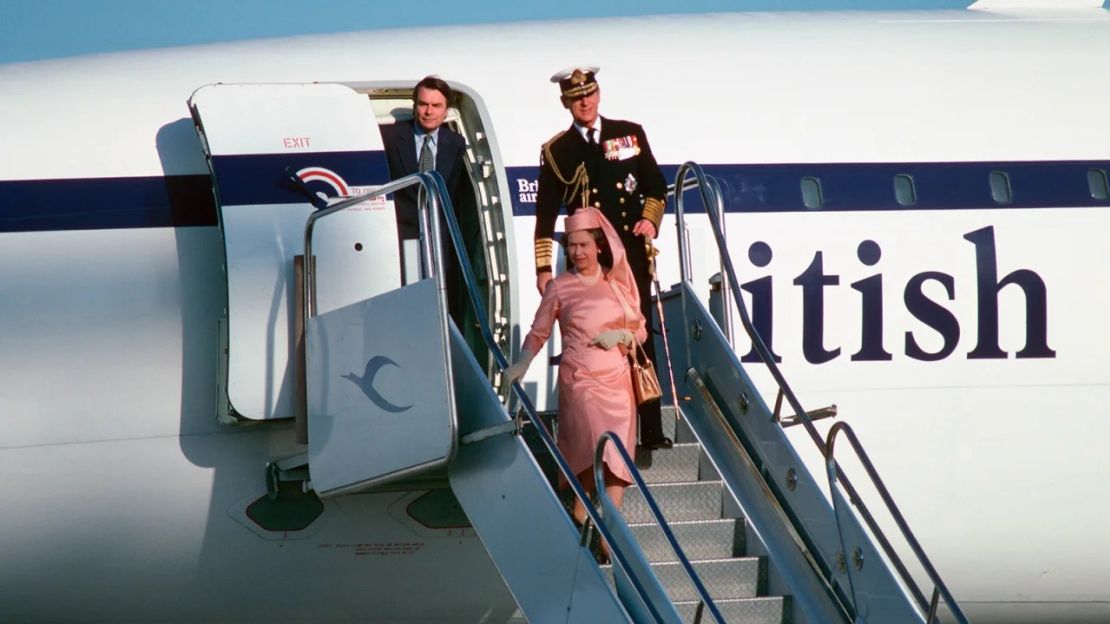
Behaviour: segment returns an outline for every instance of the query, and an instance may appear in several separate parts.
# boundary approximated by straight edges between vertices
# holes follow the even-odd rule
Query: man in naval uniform
[[[537,287],[541,294],[552,277],[553,239],[554,227],[562,205],[570,215],[585,202],[600,209],[620,234],[640,293],[641,309],[650,330],[652,326],[651,277],[645,243],[657,236],[664,210],[667,187],[641,126],[628,121],[599,117],[600,88],[596,80],[597,67],[574,67],[557,73],[550,79],[560,85],[562,105],[572,114],[573,124],[547,141],[542,147],[536,201],[535,252]],[[649,449],[669,448],[673,442],[662,433],[659,400],[639,406],[641,447]],[[654,340],[650,334],[644,346],[649,358],[655,362]]]

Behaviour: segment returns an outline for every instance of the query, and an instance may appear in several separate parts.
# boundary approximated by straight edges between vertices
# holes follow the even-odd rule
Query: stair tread
[[[696,480],[669,482],[667,483],[651,484],[649,489],[674,487],[685,486],[693,486],[714,484],[719,485],[723,483],[723,481],[719,479],[709,479],[705,480]],[[627,490],[638,489],[638,486],[634,485],[629,485]]]
[[[714,603],[725,619],[730,623],[751,624],[780,624],[790,621],[791,604],[788,598],[781,596],[758,596],[747,598],[714,598]],[[692,623],[700,600],[681,600],[673,603],[684,621]],[[702,622],[713,622],[714,620],[708,609],[704,609],[701,619]]]
[[[776,602],[785,600],[785,596],[754,596],[756,597],[738,598],[730,598],[714,599],[715,603],[719,604],[732,603]],[[700,602],[697,600],[678,600],[673,603],[677,606],[692,605],[696,605]]]
[[[648,488],[667,521],[719,519],[723,517],[723,485],[721,481],[676,481],[652,484]],[[638,487],[632,486],[626,490],[623,512],[626,522],[633,523],[642,523],[651,522],[653,518],[642,491]]]
[[[718,524],[724,525],[727,524],[734,524],[739,520],[736,518],[714,518],[710,519],[690,519],[684,520],[668,521],[669,526],[699,525]],[[631,522],[627,523],[629,528],[633,528],[647,526],[656,526],[656,522]]]
[[[668,522],[672,533],[684,553],[691,559],[705,559],[737,556],[744,552],[744,546],[746,542],[745,527],[742,521],[734,518],[703,519]],[[677,561],[677,555],[659,526],[652,521],[628,525],[649,561]]]
[[[714,599],[749,598],[758,596],[763,585],[763,565],[760,557],[732,557],[734,558],[696,560],[691,563],[706,589]],[[650,568],[666,589],[668,595],[677,601],[689,601],[698,599],[698,595],[683,566],[678,562],[652,562]],[[611,581],[613,573],[613,563],[601,566],[603,574]]]

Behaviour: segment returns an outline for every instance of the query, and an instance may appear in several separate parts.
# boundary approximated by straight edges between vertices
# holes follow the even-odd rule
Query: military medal
[[[625,160],[639,155],[640,151],[638,144],[638,138],[634,135],[628,135],[626,136],[607,140],[603,142],[603,152],[607,160]]]
[[[635,177],[634,177],[630,172],[624,182],[624,187],[626,191],[630,194],[634,193],[637,186],[637,181]]]

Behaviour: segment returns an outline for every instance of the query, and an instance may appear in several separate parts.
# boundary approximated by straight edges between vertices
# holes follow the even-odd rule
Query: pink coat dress
[[[575,475],[592,468],[595,448],[600,435],[608,430],[617,434],[630,453],[634,455],[636,436],[636,409],[626,351],[620,346],[607,350],[589,343],[602,332],[611,329],[630,329],[639,343],[646,339],[645,321],[639,312],[621,304],[606,278],[591,284],[570,271],[557,277],[546,288],[530,332],[524,340],[523,348],[537,355],[550,336],[554,322],[558,319],[563,350],[558,375],[558,445]],[[631,475],[611,443],[605,449],[604,462],[612,474],[630,484]]]

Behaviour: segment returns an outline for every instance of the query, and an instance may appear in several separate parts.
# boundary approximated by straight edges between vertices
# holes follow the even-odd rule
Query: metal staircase
[[[446,404],[415,430],[411,418],[373,435],[401,435],[389,449],[404,456],[376,472],[338,478],[325,494],[337,494],[446,467],[451,487],[526,618],[538,622],[933,622],[940,594],[957,620],[966,621],[902,521],[898,525],[936,585],[932,601],[926,601],[832,457],[833,439],[841,432],[848,436],[896,520],[901,518],[846,424],[837,422],[824,444],[772,362],[768,362],[786,398],[827,459],[832,500],[827,499],[782,432],[783,424],[759,396],[713,316],[692,293],[683,252],[683,282],[659,298],[670,320],[671,364],[683,384],[683,418],[670,409],[664,424],[677,446],[640,457],[642,472],[630,466],[635,485],[627,491],[624,508],[617,510],[602,489],[591,502],[519,383],[511,391],[520,407],[512,417],[492,388],[490,378],[446,314],[440,240],[440,211],[454,249],[466,249],[438,173],[416,174],[380,188],[376,194],[419,183],[429,198],[421,208],[422,230],[429,233],[423,251],[433,278],[315,317],[312,270],[306,272],[305,293],[310,381],[316,368],[334,377],[331,354],[347,349],[344,327],[370,327],[378,311],[387,310],[392,325],[418,322],[430,336],[426,352],[443,343]],[[569,483],[573,495],[586,502],[589,522],[610,546],[615,565],[599,567],[567,514],[541,461],[549,460]],[[484,346],[501,371],[509,364],[493,337],[467,256],[457,257]],[[371,355],[363,377],[348,373],[333,388],[362,401],[348,386],[368,376],[389,336],[362,344],[347,369]],[[693,169],[704,200],[720,202],[719,194],[691,162],[681,168],[676,200],[681,235],[683,175]],[[310,435],[309,469],[315,484],[334,466],[325,455],[312,453],[312,438],[328,443],[327,428]],[[329,388],[326,375],[309,385],[309,403],[317,414],[341,400],[316,391]],[[448,434],[449,443],[411,461],[411,440],[427,441],[429,431]],[[708,210],[731,287],[737,288],[716,214]],[[737,296],[736,303],[758,351],[767,356]],[[616,436],[605,434],[598,445],[613,444],[628,464],[632,461]],[[345,210],[354,200],[320,210],[319,217]],[[416,319],[404,311],[421,308],[437,321]],[[362,462],[337,462],[337,469],[367,468]],[[305,254],[311,258],[311,230],[306,230]],[[785,595],[767,596],[772,583]],[[358,385],[372,401],[375,390]],[[530,449],[524,433],[539,441]],[[416,303],[393,299],[410,295]]]

